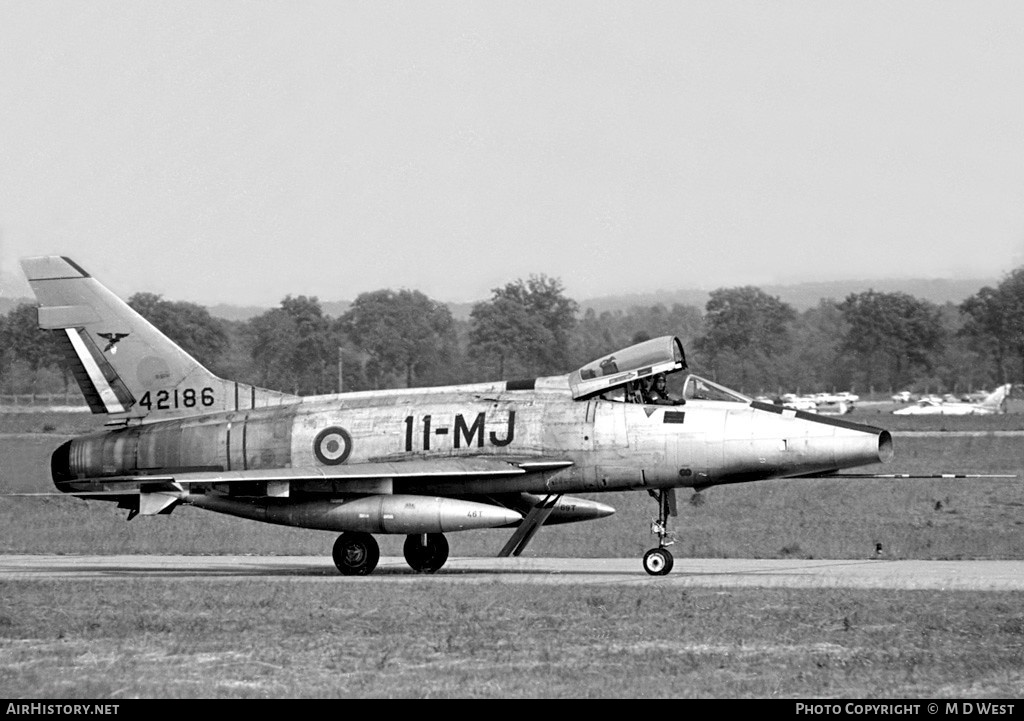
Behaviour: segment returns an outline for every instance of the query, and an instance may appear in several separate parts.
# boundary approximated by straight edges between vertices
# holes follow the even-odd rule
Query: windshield
[[[749,403],[751,399],[744,395],[696,375],[691,374],[686,378],[684,386],[683,397],[688,400],[705,400],[739,402]]]

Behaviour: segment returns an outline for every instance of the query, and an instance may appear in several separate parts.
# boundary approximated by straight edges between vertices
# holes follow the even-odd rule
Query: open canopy
[[[674,336],[665,336],[649,340],[605,356],[586,365],[570,374],[569,381],[574,400],[588,398],[634,381],[652,376],[659,373],[673,373],[687,368],[684,351],[680,340]]]

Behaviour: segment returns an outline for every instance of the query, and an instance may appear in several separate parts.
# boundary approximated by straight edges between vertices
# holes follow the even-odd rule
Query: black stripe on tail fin
[[[53,331],[67,363],[87,402],[94,414],[106,413],[111,414],[127,412],[136,400],[110,364],[93,342],[89,335],[76,328],[67,328]]]

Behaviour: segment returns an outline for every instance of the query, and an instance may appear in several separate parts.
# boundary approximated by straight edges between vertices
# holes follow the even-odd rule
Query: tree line
[[[803,312],[752,285],[713,290],[704,308],[683,304],[643,306],[597,313],[566,296],[560,280],[537,274],[494,289],[490,298],[473,306],[468,320],[454,319],[448,307],[415,290],[380,290],[361,294],[340,317],[325,316],[317,297],[286,296],[277,307],[243,322],[212,317],[205,307],[144,292],[133,295],[127,303],[212,371],[222,377],[301,395],[522,378],[566,373],[602,355],[647,339],[670,334],[681,337],[692,370],[751,395],[842,390],[866,393],[907,389],[919,392],[964,392],[1024,379],[1024,266],[1008,273],[996,287],[985,287],[959,304],[937,304],[905,293],[868,291],[849,295],[841,301],[825,299]],[[66,390],[74,377],[51,333],[37,330],[35,304],[24,303],[0,318],[0,393],[51,393]]]

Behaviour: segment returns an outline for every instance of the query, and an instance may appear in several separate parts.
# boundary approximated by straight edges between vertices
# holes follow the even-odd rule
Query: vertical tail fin
[[[40,328],[54,331],[58,337],[77,381],[93,413],[103,413],[123,419],[136,418],[160,419],[281,404],[298,400],[295,396],[228,381],[216,376],[70,259],[58,255],[21,259],[22,267],[39,303],[38,316]]]
[[[1013,384],[1006,384],[997,388],[980,403],[981,408],[993,413],[1003,413],[1005,410],[1005,403],[1010,393]]]

